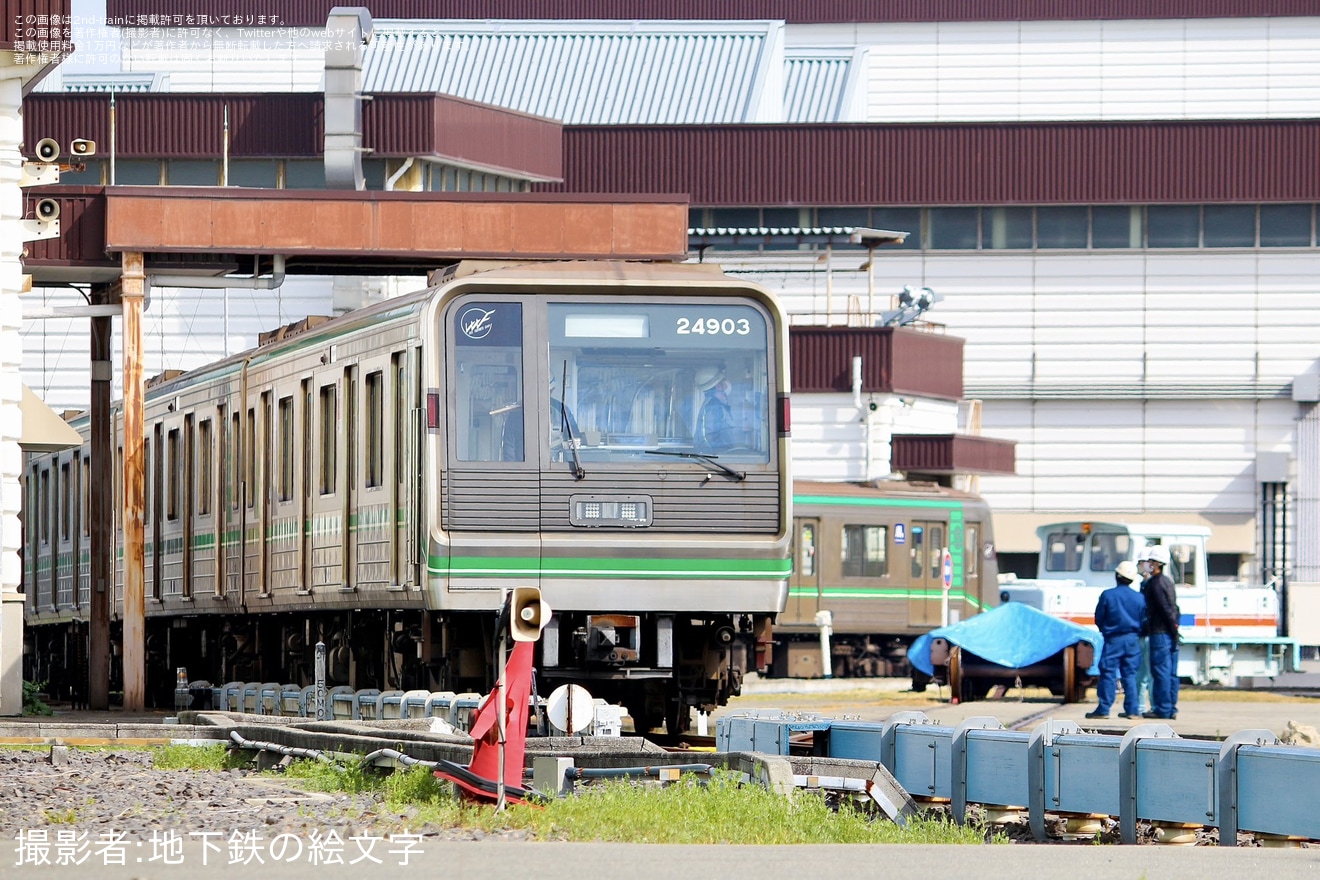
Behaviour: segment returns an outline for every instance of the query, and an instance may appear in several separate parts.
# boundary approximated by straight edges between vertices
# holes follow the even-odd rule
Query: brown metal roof
[[[910,475],[997,474],[1015,474],[1015,442],[979,436],[953,434],[949,435],[893,435],[891,439],[891,469]]]
[[[228,109],[231,158],[320,158],[324,148],[323,95],[316,93],[249,93],[215,94],[163,93],[118,95],[115,102],[116,154],[117,158],[220,158],[223,151],[225,113]],[[365,104],[363,114],[363,144],[376,156],[432,156],[539,180],[560,180],[562,167],[561,125],[556,121],[443,95],[381,94]],[[75,137],[96,140],[103,155],[109,151],[110,98],[108,94],[33,94],[24,100],[24,140],[29,149],[42,137],[52,137],[64,145]]]
[[[1307,159],[1320,154],[1320,120],[971,124],[886,124],[566,127],[564,131],[564,184],[551,189],[592,192],[686,192],[695,206],[821,205],[953,205],[1315,201],[1320,199],[1320,163]]]
[[[29,244],[24,268],[39,281],[100,279],[117,268],[119,252],[143,252],[148,266],[159,271],[250,271],[254,256],[284,255],[288,272],[327,273],[432,268],[466,258],[680,260],[686,255],[687,204],[682,198],[667,196],[605,196],[513,193],[434,193],[333,191],[203,187],[41,187],[41,194],[61,201],[61,237]]]
[[[899,327],[798,326],[789,327],[791,391],[796,392],[847,392],[852,390],[852,358],[862,357],[862,388],[863,392],[907,393],[959,401],[963,394],[963,339]]]
[[[870,0],[664,0],[373,0],[369,7],[375,18],[416,19],[721,19],[784,20],[797,23],[1080,20],[1284,16],[1318,15],[1315,0],[1095,0],[1086,4],[1071,0],[886,0],[882,3]],[[325,25],[330,8],[344,4],[335,0],[282,0],[278,5],[265,0],[188,0],[106,0],[107,16],[115,24],[144,26],[162,14],[216,17],[210,26],[251,25],[278,15],[280,24],[291,26]]]

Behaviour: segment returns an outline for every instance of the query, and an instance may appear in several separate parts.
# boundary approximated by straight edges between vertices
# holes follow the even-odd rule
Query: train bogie
[[[770,618],[781,609],[787,593],[789,486],[784,321],[772,297],[701,267],[610,266],[518,267],[451,275],[435,288],[279,336],[264,346],[148,388],[145,416],[145,564],[148,676],[171,682],[177,665],[194,678],[306,681],[318,640],[330,649],[331,681],[356,687],[480,688],[491,683],[494,614],[510,588],[536,585],[556,612],[538,663],[547,684],[572,680],[637,708],[641,716],[678,724],[691,706],[713,706],[734,694]],[[31,460],[28,474],[27,613],[38,653],[51,653],[80,607],[74,593],[90,546],[72,529],[63,537],[61,516],[89,493],[84,449]],[[116,414],[116,497],[122,500],[122,419]],[[122,613],[123,560],[116,546],[114,617]]]

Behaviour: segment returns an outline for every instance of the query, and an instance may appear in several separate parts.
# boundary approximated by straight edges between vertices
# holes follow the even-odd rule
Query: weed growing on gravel
[[[79,814],[77,809],[73,807],[69,807],[61,810],[47,809],[42,811],[47,823],[50,824],[66,824],[70,825],[77,824],[79,820]]]
[[[917,816],[902,829],[883,816],[854,807],[848,801],[834,806],[817,793],[798,792],[792,797],[778,796],[756,786],[743,786],[731,775],[718,775],[706,785],[691,778],[667,788],[624,781],[603,782],[582,788],[576,796],[539,805],[512,805],[503,813],[459,801],[451,784],[436,779],[428,767],[419,766],[384,776],[356,765],[345,770],[314,761],[298,761],[286,773],[308,787],[328,791],[377,794],[389,809],[407,814],[412,829],[431,827],[475,829],[490,833],[519,829],[545,840],[651,843],[700,843],[777,844],[846,843],[976,844],[1009,842],[1002,833],[988,834],[982,825],[959,826],[942,817]]]
[[[152,766],[157,769],[168,770],[203,770],[222,771],[236,766],[230,759],[227,748],[222,742],[205,746],[173,745],[158,746],[152,753]]]
[[[595,840],[632,843],[759,844],[863,843],[982,844],[988,839],[983,828],[959,826],[940,818],[914,817],[905,829],[845,802],[834,807],[817,793],[799,792],[787,798],[754,786],[742,786],[728,776],[716,776],[707,786],[691,779],[663,788],[618,781],[585,789],[577,796],[553,802],[542,810],[520,806],[509,815],[540,838],[582,841]],[[1007,842],[996,835],[991,842]]]

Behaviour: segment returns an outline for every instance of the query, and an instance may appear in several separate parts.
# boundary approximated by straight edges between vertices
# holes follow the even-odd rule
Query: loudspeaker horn
[[[44,198],[36,202],[34,213],[37,220],[47,223],[58,220],[61,211],[59,202],[52,198]]]
[[[38,141],[35,147],[35,155],[38,160],[45,162],[52,162],[59,158],[60,152],[60,148],[59,144],[55,139],[47,137]]]
[[[540,589],[536,587],[515,587],[512,592],[509,619],[512,638],[516,641],[534,642],[538,640],[544,627],[551,617],[552,611],[542,598]]]
[[[94,155],[96,151],[96,142],[88,139],[74,139],[70,145],[70,153],[75,156],[79,156],[86,157]]]

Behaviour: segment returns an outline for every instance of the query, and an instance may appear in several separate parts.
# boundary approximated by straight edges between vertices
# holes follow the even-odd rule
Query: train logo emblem
[[[473,307],[464,311],[459,318],[459,327],[468,338],[476,340],[483,339],[488,336],[493,328],[493,319],[494,309],[485,309],[478,307]]]
[[[953,566],[952,557],[950,551],[946,548],[943,552],[942,568],[943,588],[946,590],[950,589],[952,584]]]
[[[906,529],[905,524],[900,522],[895,524],[893,530],[893,540],[896,545],[901,545],[905,543],[906,539]]]

